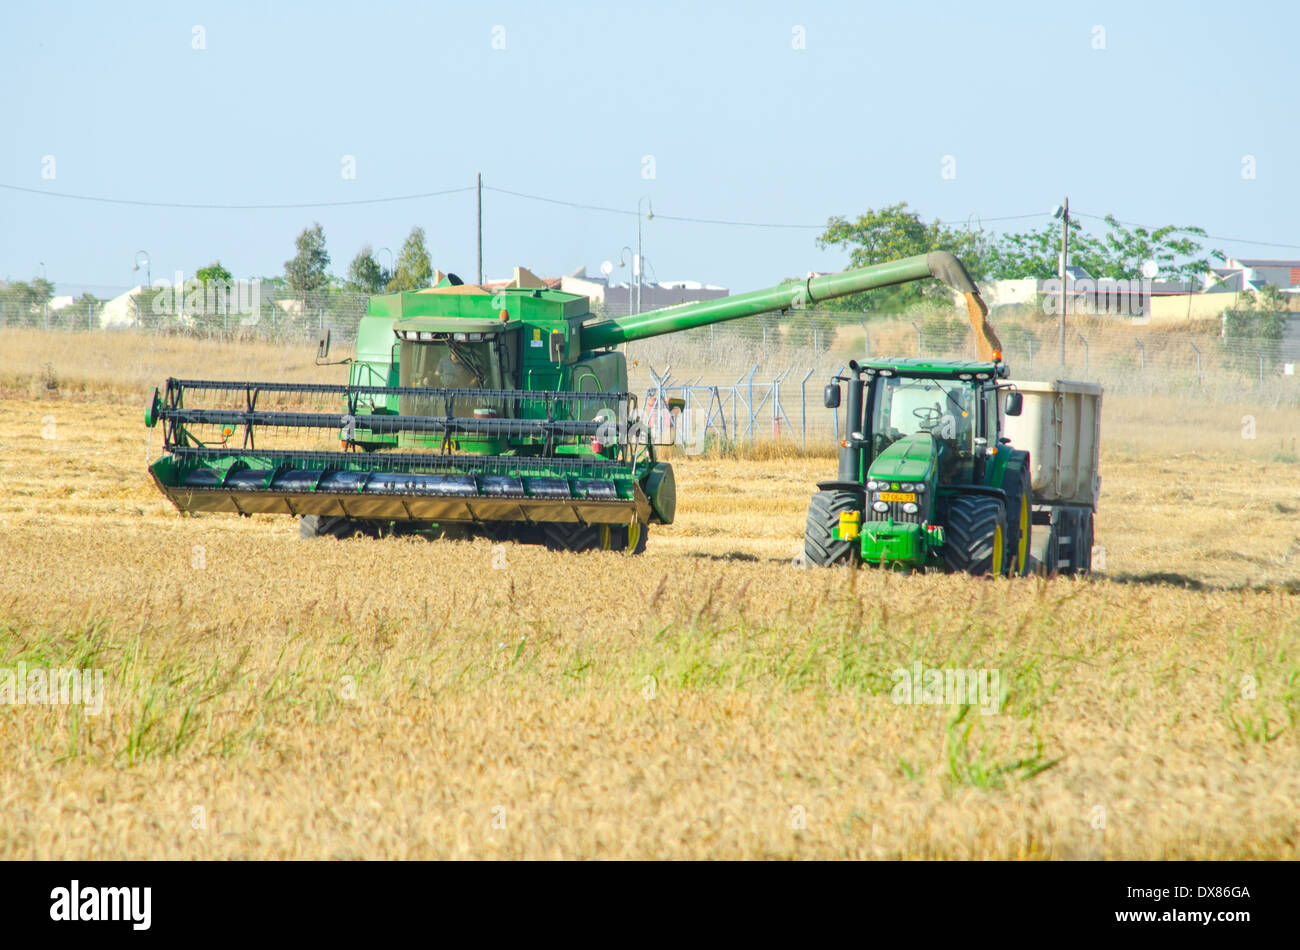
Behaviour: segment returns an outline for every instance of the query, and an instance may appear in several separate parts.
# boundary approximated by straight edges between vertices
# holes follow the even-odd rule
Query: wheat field
[[[808,496],[834,461],[770,446],[756,456],[677,459],[679,522],[653,528],[644,557],[408,538],[300,541],[289,518],[179,517],[147,481],[150,438],[142,423],[143,392],[168,374],[332,379],[304,349],[268,357],[254,345],[114,341],[88,353],[33,338],[0,348],[0,667],[103,669],[105,696],[98,716],[79,706],[0,705],[0,739],[10,760],[0,776],[0,858],[1295,858],[1300,850],[1300,462],[1293,449],[1300,411],[1107,398],[1103,419],[1103,493],[1096,534],[1106,565],[1091,578],[994,580],[796,567]],[[895,703],[895,672],[923,668],[997,671],[1006,695],[992,707]]]

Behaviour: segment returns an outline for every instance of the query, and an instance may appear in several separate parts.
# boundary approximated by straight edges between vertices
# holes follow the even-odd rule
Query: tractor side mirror
[[[824,395],[823,399],[824,407],[828,409],[836,409],[840,407],[841,401],[841,390],[839,384],[831,383],[824,388]]]
[[[331,339],[331,330],[326,330],[324,334],[318,339],[318,345],[317,360],[322,361],[328,358]]]
[[[1021,415],[1023,406],[1023,397],[1022,393],[1013,391],[1007,394],[1005,410],[1005,415],[1010,416],[1017,416]]]

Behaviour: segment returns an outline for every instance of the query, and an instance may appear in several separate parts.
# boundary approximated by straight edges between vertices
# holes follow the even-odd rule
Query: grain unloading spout
[[[820,301],[927,278],[936,278],[963,295],[981,359],[992,359],[992,351],[1000,348],[1000,343],[985,319],[988,312],[974,283],[962,263],[948,251],[933,252],[828,275],[811,276],[801,281],[718,299],[678,305],[587,325],[581,330],[584,348],[594,349],[769,312],[804,308]]]
[[[931,275],[962,294],[967,308],[968,318],[975,335],[977,358],[991,362],[1002,349],[1002,345],[993,328],[987,321],[988,309],[980,295],[978,289],[961,262],[951,253],[944,251],[934,251],[926,255]]]

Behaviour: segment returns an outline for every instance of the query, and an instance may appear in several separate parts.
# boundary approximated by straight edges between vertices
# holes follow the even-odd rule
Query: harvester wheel
[[[607,550],[614,550],[632,554],[641,554],[645,552],[649,525],[637,521],[625,526],[611,525],[601,527],[601,548]]]
[[[359,536],[376,536],[377,532],[371,527],[361,522],[342,516],[329,516],[305,515],[300,518],[300,539],[310,539],[325,537],[348,538]]]
[[[819,491],[812,496],[806,522],[804,551],[806,559],[811,565],[826,567],[854,562],[857,549],[852,541],[834,539],[833,533],[840,523],[840,513],[846,511],[860,511],[862,495],[845,491]]]
[[[948,507],[941,554],[948,569],[953,572],[963,572],[973,575],[1002,574],[1010,551],[1007,542],[1006,515],[1002,504],[997,498],[972,494],[953,497]]]
[[[648,525],[636,522],[631,525],[573,525],[555,524],[547,525],[543,530],[543,543],[551,550],[574,552],[594,550],[613,550],[636,554],[645,553]]]

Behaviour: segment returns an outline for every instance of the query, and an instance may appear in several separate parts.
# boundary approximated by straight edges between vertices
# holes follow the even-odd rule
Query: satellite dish
[[[603,275],[608,276],[613,272],[614,266],[611,261],[605,260],[600,266],[600,270]]]
[[[1142,262],[1140,269],[1142,276],[1149,280],[1153,279],[1157,276],[1159,268],[1157,263],[1153,260],[1147,260]]]

